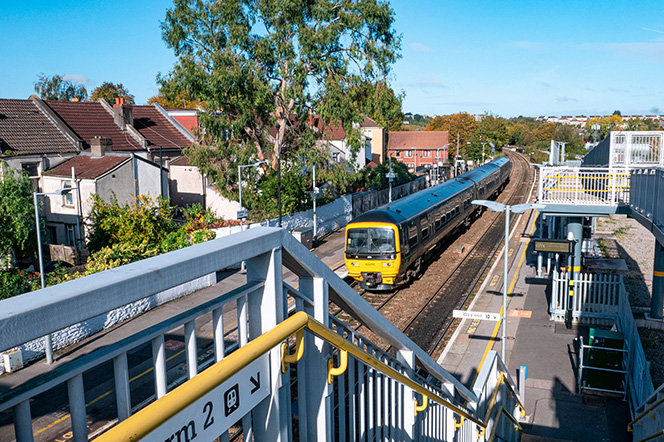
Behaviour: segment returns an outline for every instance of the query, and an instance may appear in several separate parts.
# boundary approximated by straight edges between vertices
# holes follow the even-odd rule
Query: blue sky
[[[391,82],[396,91],[405,91],[404,112],[439,115],[463,111],[471,113],[490,113],[501,116],[578,115],[611,114],[616,108],[624,114],[664,113],[664,1],[518,1],[487,1],[399,0],[391,2],[396,14],[396,30],[403,35],[402,59],[396,63]],[[26,98],[34,92],[33,84],[39,74],[67,74],[67,78],[84,83],[89,91],[105,81],[124,84],[141,104],[157,93],[156,74],[170,71],[176,59],[161,39],[159,24],[172,1],[165,0],[79,2],[63,1],[0,2],[0,40],[2,44],[0,63],[0,98]]]

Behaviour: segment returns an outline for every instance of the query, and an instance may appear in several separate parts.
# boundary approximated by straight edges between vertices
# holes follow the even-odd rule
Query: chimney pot
[[[115,100],[115,104],[120,104],[120,98],[116,97]]]

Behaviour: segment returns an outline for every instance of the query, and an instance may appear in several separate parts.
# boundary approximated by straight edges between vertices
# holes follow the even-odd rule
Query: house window
[[[431,152],[427,150],[423,152],[423,156],[427,158],[431,156]]]
[[[65,224],[66,238],[66,245],[69,246],[75,247],[76,243],[75,230],[75,225],[69,224]]]
[[[29,177],[32,178],[37,178],[39,177],[38,170],[38,164],[40,163],[23,163],[21,166],[23,170],[27,172]]]
[[[53,226],[46,226],[46,243],[51,244],[57,244],[57,231],[55,227]]]
[[[405,151],[405,157],[410,158],[411,158],[413,153],[411,152],[413,151]]]
[[[338,162],[339,153],[336,153],[336,152],[332,154],[332,157],[333,161]]]
[[[67,206],[73,206],[74,202],[73,190],[68,192],[69,193],[63,194],[63,204]],[[71,182],[70,181],[66,181],[62,183],[62,188],[72,188]]]

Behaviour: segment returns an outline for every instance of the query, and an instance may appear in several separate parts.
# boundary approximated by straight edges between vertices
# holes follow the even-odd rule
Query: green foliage
[[[173,210],[168,201],[161,198],[153,199],[149,196],[139,195],[134,201],[124,206],[120,205],[115,197],[109,204],[105,202],[96,194],[93,198],[93,205],[89,219],[91,226],[91,232],[88,247],[91,251],[97,251],[104,247],[117,244],[140,245],[153,245],[161,243],[167,235],[176,230],[177,226],[172,218]]]
[[[0,300],[5,299],[30,291],[31,285],[30,279],[27,272],[16,269],[8,269],[6,270],[0,270]]]
[[[99,99],[103,99],[109,103],[114,104],[116,98],[124,98],[125,104],[131,105],[135,104],[135,97],[124,87],[122,83],[115,84],[110,82],[105,82],[93,90],[90,96],[90,101],[98,101]]]
[[[15,256],[19,262],[24,263],[32,259],[35,255],[37,245],[32,185],[25,171],[19,172],[9,168],[5,163],[0,163],[0,168],[4,170],[3,177],[0,181],[0,268],[5,267],[8,258]]]
[[[389,179],[385,176],[389,171],[389,163],[384,163],[373,169],[371,171],[367,180],[367,186],[374,190],[381,190],[389,187]],[[392,182],[393,187],[415,180],[416,176],[408,171],[408,165],[398,161],[392,161],[392,172],[396,175]]]
[[[34,84],[34,89],[43,100],[49,100],[70,101],[73,99],[84,101],[87,97],[87,93],[86,89],[83,85],[74,83],[63,79],[62,75],[56,75],[49,77],[42,73],[38,76],[38,80]]]

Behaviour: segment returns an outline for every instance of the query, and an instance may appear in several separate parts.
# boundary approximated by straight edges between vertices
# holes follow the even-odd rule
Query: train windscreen
[[[395,238],[394,231],[390,228],[359,228],[349,229],[347,233],[347,242],[346,253],[353,255],[365,255],[389,253],[395,253]]]

